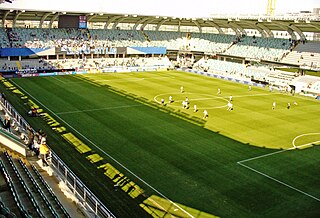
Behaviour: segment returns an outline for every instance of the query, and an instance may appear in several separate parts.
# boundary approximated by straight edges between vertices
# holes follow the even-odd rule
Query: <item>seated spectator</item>
[[[5,118],[3,122],[3,128],[9,131],[10,131],[11,123],[10,116],[7,114],[6,113]]]
[[[34,117],[38,116],[38,113],[36,108],[34,107],[32,107],[32,108],[28,113],[29,116]]]

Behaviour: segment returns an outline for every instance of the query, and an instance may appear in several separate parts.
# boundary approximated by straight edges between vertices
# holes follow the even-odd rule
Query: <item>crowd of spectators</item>
[[[5,96],[2,92],[0,95],[1,102],[0,105],[0,110],[3,115],[1,116],[1,120],[2,128],[7,131],[19,137],[22,143],[24,143],[32,153],[40,159],[42,160],[42,164],[44,167],[49,165],[48,163],[48,159],[50,155],[50,151],[48,146],[47,145],[47,137],[45,133],[41,130],[39,128],[39,130],[35,132],[31,127],[32,126],[28,126],[27,129],[23,129],[20,125],[10,113],[2,106],[6,103],[6,98]],[[32,113],[37,113],[37,112],[32,109]]]
[[[257,58],[264,58],[269,60],[271,55],[279,57],[285,52],[282,51],[290,49],[296,41],[290,41],[283,39],[273,39],[250,36],[237,37],[233,35],[194,33],[187,33],[167,31],[150,31],[97,29],[63,29],[61,28],[55,29],[12,28],[14,29],[6,29],[7,34],[2,34],[2,37],[8,35],[10,47],[45,48],[50,48],[55,47],[69,54],[87,54],[92,53],[99,54],[104,54],[115,53],[113,48],[117,47],[140,46],[156,46],[165,47],[169,49],[210,52],[217,53],[224,53],[232,55],[238,55],[243,56],[242,49],[256,49],[258,54]],[[251,51],[246,54],[253,54]]]

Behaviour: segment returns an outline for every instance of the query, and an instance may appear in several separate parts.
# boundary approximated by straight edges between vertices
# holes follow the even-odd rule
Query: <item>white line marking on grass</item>
[[[275,178],[268,175],[257,170],[242,163],[238,162],[236,163],[254,172],[259,174],[272,180],[289,188],[298,192],[311,198],[320,202],[320,199],[312,195],[301,190],[290,185]]]
[[[141,81],[145,79],[143,78],[130,78],[126,79],[104,79],[96,80],[94,81],[101,82],[105,81],[110,82],[120,82],[135,81]]]
[[[313,143],[309,143],[299,146],[297,146],[282,150],[274,152],[267,154],[261,155],[256,157],[250,158],[240,161],[239,161],[236,163],[246,168],[270,179],[287,187],[305,195],[314,199],[318,201],[320,201],[320,199],[310,194],[303,191],[288,184],[272,177],[255,169],[244,164],[244,162],[255,160],[269,156],[270,156],[281,153],[296,149],[297,148],[301,148],[309,145]],[[320,133],[310,133],[313,134],[320,134]],[[308,135],[306,134],[301,134],[304,135]]]
[[[294,148],[290,148],[288,149],[282,150],[266,154],[258,156],[251,158],[250,158],[240,161],[236,162],[239,164],[253,160],[259,159],[265,157],[274,155],[280,153],[285,152],[289,150],[291,150]]]
[[[90,112],[94,111],[109,110],[123,108],[140,107],[144,105],[140,104],[138,105],[127,105],[111,107],[101,108],[90,109],[84,110],[67,111],[65,112],[59,112],[55,113],[58,115],[69,114],[77,113]]]
[[[303,134],[299,135],[293,139],[292,144],[294,148],[297,148],[296,144],[295,146],[295,141],[299,138],[304,136],[313,135],[320,135],[320,133],[305,133],[307,134]],[[320,142],[320,141],[317,141],[309,143],[302,145],[304,146],[311,145],[311,144]]]
[[[258,156],[251,158],[250,158],[236,162],[240,164],[241,163],[247,162],[249,161],[258,159],[263,158],[269,156],[270,156],[284,152],[292,150],[299,148],[302,148],[308,146],[313,143],[316,143],[315,142],[309,143],[302,145],[298,146],[289,148],[282,150],[274,152],[273,152],[266,154]]]
[[[58,115],[46,106],[36,98],[21,87],[12,80],[10,81],[15,84],[18,87],[24,92],[34,99],[36,101],[54,115],[62,121],[73,130],[95,147],[119,165],[128,172],[130,173],[137,178],[147,186],[174,205],[181,210],[187,215],[190,217],[195,218],[192,215],[178,205],[172,201],[159,191],[153,187],[145,181],[130,170],[114,158],[109,154],[103,150],[93,142],[77,130],[63,119]]]
[[[58,76],[52,76],[49,78],[54,78],[56,80],[57,80],[62,83],[66,83],[66,82],[58,78],[56,78]]]

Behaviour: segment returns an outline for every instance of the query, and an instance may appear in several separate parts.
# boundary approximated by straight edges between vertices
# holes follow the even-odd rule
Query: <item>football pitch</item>
[[[119,217],[138,217],[150,215],[161,217],[289,217],[320,217],[320,102],[313,99],[253,86],[250,91],[246,85],[180,71],[159,72],[90,74],[67,76],[20,78],[7,80],[16,88],[8,98],[22,115],[27,113],[31,103],[42,109],[45,115],[41,118],[26,118],[32,125],[45,130],[48,134],[48,144],[106,204]],[[227,110],[227,102],[232,95],[233,110]],[[183,107],[182,103],[188,97],[189,109]],[[208,110],[208,118],[204,118],[203,110]],[[276,108],[272,109],[272,103],[276,101]],[[169,103],[169,96],[173,97],[173,102]],[[198,111],[193,111],[196,104]]]

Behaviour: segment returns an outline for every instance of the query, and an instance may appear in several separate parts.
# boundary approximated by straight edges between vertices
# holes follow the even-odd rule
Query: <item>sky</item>
[[[60,11],[85,12],[125,14],[152,15],[170,16],[177,17],[208,17],[214,14],[230,14],[234,15],[241,14],[265,14],[268,0],[14,0],[12,4],[9,3],[1,4],[0,8],[7,9],[43,10]],[[311,11],[315,8],[320,8],[320,0],[276,0],[276,14],[280,14],[304,11]]]

